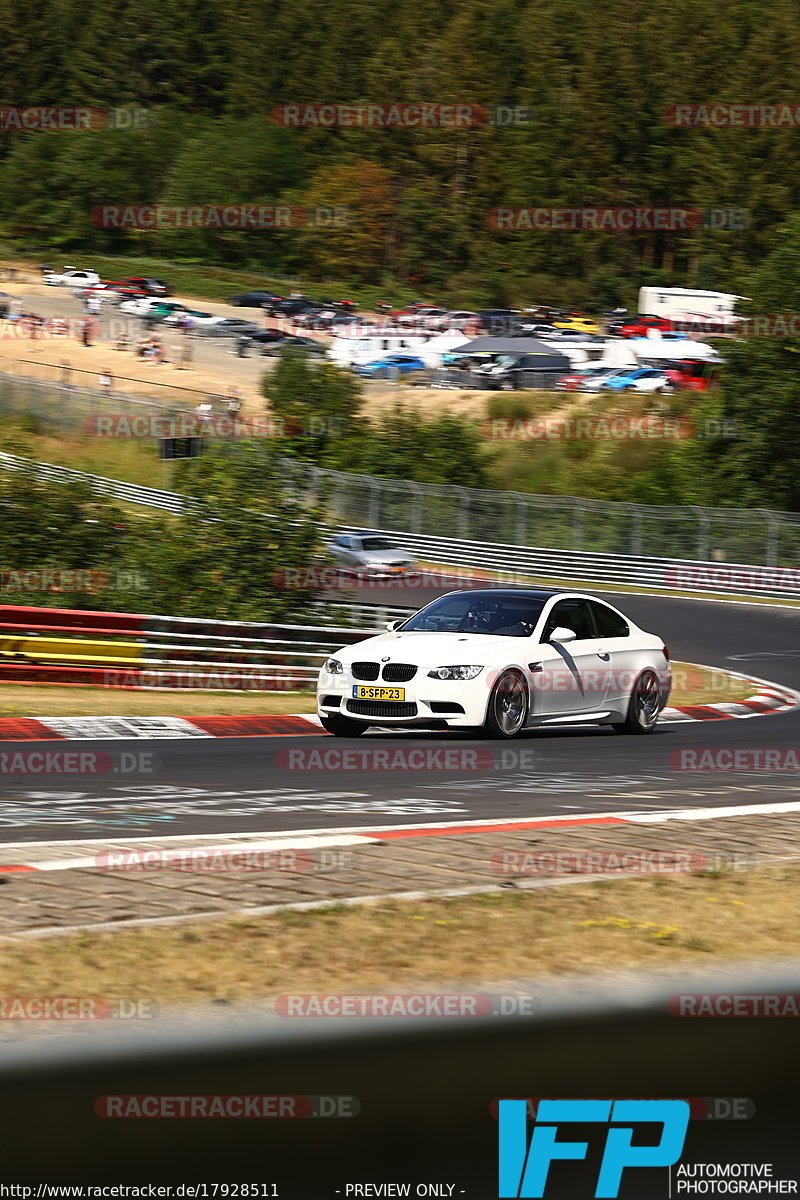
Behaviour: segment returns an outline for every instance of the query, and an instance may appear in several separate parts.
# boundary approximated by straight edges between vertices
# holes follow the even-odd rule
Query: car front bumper
[[[481,726],[485,722],[488,694],[485,669],[475,680],[463,681],[432,679],[427,676],[428,667],[419,668],[416,676],[410,682],[394,684],[379,682],[374,685],[353,679],[349,674],[333,675],[322,669],[317,687],[317,709],[319,717],[340,715],[365,724],[387,726],[427,726],[434,725],[461,728]],[[353,686],[367,686],[403,687],[405,699],[401,702],[374,702],[375,708],[371,712],[353,711]],[[407,715],[385,715],[394,703],[413,706]],[[366,708],[365,702],[360,702],[358,708]]]

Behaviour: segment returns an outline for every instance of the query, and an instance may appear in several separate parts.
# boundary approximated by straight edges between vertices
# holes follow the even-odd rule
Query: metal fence
[[[451,485],[444,486],[350,474],[333,470],[311,469],[312,493],[336,523],[422,535],[443,536],[473,541],[586,552],[788,567],[800,561],[800,514],[761,509],[711,508],[696,506],[660,506],[512,492],[498,492]]]
[[[532,578],[634,586],[693,593],[736,594],[788,599],[800,599],[800,572],[796,568],[749,563],[733,563],[662,556],[606,554],[576,550],[564,550],[493,540],[488,535],[480,541],[415,533],[399,528],[377,528],[371,530],[397,539],[422,561],[444,566],[502,573],[506,582],[519,583]],[[41,464],[0,452],[0,469],[30,471],[34,477],[65,482],[76,480],[89,484],[95,491],[126,502],[178,513],[192,510],[193,498],[164,490],[148,488],[48,464]],[[357,532],[364,529],[364,523],[320,525],[320,535]],[[408,590],[409,607],[417,607],[414,590]]]
[[[483,490],[453,485],[444,486],[309,468],[306,480],[300,476],[307,469],[287,461],[287,470],[306,491],[309,501],[321,504],[333,523],[394,531],[408,535],[443,536],[476,542],[559,550],[718,563],[741,563],[771,566],[791,566],[800,560],[800,514],[761,509],[661,506],[557,496]],[[165,414],[188,410],[154,398],[110,397],[102,392],[0,375],[0,415],[33,415],[42,433],[85,430],[87,419],[102,413],[124,411]]]

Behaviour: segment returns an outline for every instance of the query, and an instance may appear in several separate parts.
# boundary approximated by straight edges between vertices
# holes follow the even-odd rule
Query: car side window
[[[628,637],[630,632],[627,622],[620,616],[602,603],[592,601],[591,608],[593,613],[599,637]]]
[[[556,627],[572,629],[575,633],[578,640],[595,638],[596,634],[588,601],[576,598],[563,600],[556,603],[547,620],[543,634],[543,640],[548,641]]]

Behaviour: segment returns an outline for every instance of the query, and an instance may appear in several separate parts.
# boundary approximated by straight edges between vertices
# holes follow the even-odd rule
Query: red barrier
[[[145,618],[140,614],[117,613],[87,610],[68,610],[30,606],[0,605],[0,632],[4,629],[83,633],[145,633]]]

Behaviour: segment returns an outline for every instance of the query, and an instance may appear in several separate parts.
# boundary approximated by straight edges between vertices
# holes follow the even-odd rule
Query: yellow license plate
[[[380,686],[369,686],[353,685],[353,698],[373,700],[402,701],[405,699],[405,689],[401,688]]]

